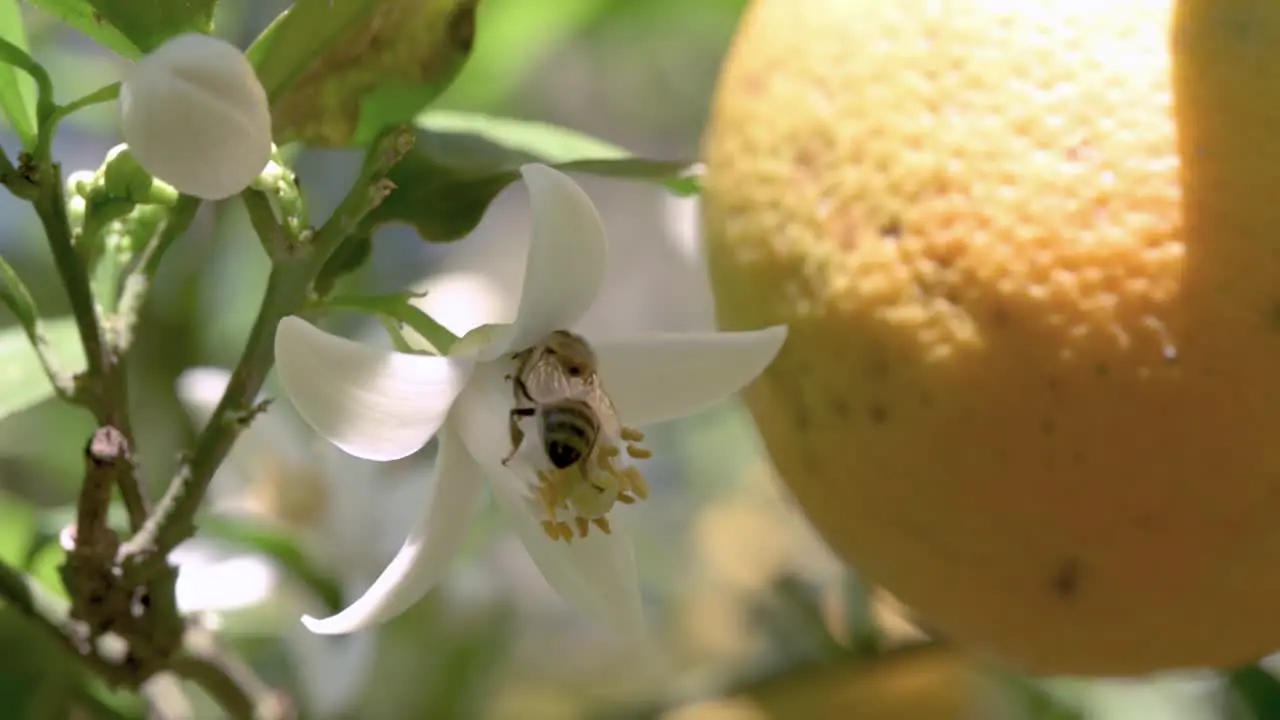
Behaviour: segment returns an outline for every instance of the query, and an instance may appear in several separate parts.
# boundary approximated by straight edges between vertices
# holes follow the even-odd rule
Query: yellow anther
[[[628,444],[626,448],[628,456],[634,459],[648,459],[652,457],[652,452],[649,450],[633,444]]]
[[[623,427],[621,430],[621,439],[630,443],[637,443],[642,441],[645,439],[645,435],[641,432],[633,428]]]
[[[637,468],[631,467],[627,467],[621,474],[624,481],[623,485],[623,489],[632,493],[640,500],[644,500],[648,498],[650,493],[650,488],[646,480]]]
[[[607,517],[601,516],[603,517],[594,518],[592,521],[599,529],[607,535],[611,533],[611,525]]]
[[[585,538],[589,532],[590,528],[590,521],[586,518],[579,516],[575,518],[579,538]]]
[[[636,502],[636,498],[632,496],[625,493],[620,493],[617,498],[617,501],[623,504],[632,504]]]
[[[559,540],[559,530],[557,522],[548,519],[540,522],[545,534],[551,539],[554,540]]]

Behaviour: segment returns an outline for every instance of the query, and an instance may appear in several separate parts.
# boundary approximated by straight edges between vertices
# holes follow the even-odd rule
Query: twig
[[[183,649],[171,662],[170,671],[198,684],[218,702],[229,717],[239,720],[291,720],[296,714],[293,705],[286,696],[264,684],[247,664],[221,646],[212,632],[199,626],[188,629],[184,636]]]
[[[304,306],[312,280],[329,257],[360,222],[391,190],[386,174],[413,146],[413,133],[406,127],[385,134],[370,150],[364,168],[355,185],[325,224],[312,237],[300,237],[288,244],[293,250],[288,257],[275,257],[260,311],[219,405],[197,439],[193,450],[179,469],[144,526],[120,547],[120,556],[127,573],[146,573],[148,567],[194,533],[194,519],[211,479],[245,425],[244,418],[253,407],[261,387],[274,362],[274,334],[279,321]]]
[[[135,267],[126,276],[123,282],[117,310],[108,320],[108,344],[119,355],[126,355],[132,344],[133,332],[161,260],[173,243],[187,231],[194,219],[201,204],[200,199],[184,194],[170,210],[168,218],[156,236],[144,249]]]
[[[54,162],[37,163],[32,174],[39,190],[33,201],[50,246],[57,271],[67,294],[85,352],[88,376],[101,377],[107,360],[101,337],[100,326],[88,275],[73,247],[70,225],[67,217],[60,166]],[[95,406],[101,406],[101,398],[91,398]]]

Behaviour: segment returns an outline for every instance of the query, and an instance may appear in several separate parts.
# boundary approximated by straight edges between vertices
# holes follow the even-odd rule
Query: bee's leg
[[[536,408],[513,408],[509,415],[509,429],[512,446],[510,453],[501,460],[505,467],[518,451],[523,443],[524,433],[519,424],[521,419],[527,418],[536,414]]]

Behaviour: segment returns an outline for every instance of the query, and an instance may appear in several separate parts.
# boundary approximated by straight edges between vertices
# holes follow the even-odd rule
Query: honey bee
[[[602,433],[618,431],[614,407],[599,382],[596,355],[584,338],[567,330],[557,330],[540,344],[516,354],[517,367],[512,379],[516,405],[510,413],[511,452],[503,461],[505,465],[516,453],[525,439],[520,424],[522,419],[536,416],[547,458],[556,469],[568,469],[592,455]]]

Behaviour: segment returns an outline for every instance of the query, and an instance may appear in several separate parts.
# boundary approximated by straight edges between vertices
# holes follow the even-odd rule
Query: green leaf
[[[291,535],[267,524],[249,519],[206,516],[200,520],[200,533],[209,537],[225,541],[274,559],[295,578],[311,589],[333,614],[343,609],[342,587],[316,566],[299,547]]]
[[[31,550],[37,528],[37,518],[33,507],[22,498],[8,492],[0,491],[0,562],[13,566],[23,566]]]
[[[317,146],[336,147],[367,144],[386,126],[405,123],[450,85],[469,55],[474,32],[476,0],[346,0],[334,4],[326,0],[302,0],[278,17],[246,52],[270,97],[276,141],[281,144],[298,140]]]
[[[37,132],[36,95],[35,80],[25,72],[0,58],[0,107],[26,149],[34,148]],[[25,29],[18,0],[0,0],[0,37],[25,52],[28,48]]]
[[[317,295],[323,298],[329,295],[337,281],[346,275],[356,272],[368,262],[372,255],[371,237],[367,234],[360,234],[347,238],[327,260],[319,272],[315,281],[315,290]]]
[[[46,374],[24,328],[16,326],[0,329],[0,420],[9,417],[54,396],[55,389]],[[85,368],[85,360],[74,318],[64,317],[43,324],[43,335],[48,352],[59,368],[67,372],[78,373]]]
[[[55,17],[120,55],[132,59],[142,54],[137,46],[99,15],[89,0],[27,0],[28,3]]]
[[[1231,713],[1227,716],[1233,720],[1269,720],[1280,716],[1280,681],[1261,667],[1252,666],[1232,671],[1226,676],[1232,702]]]
[[[393,168],[388,178],[398,187],[365,219],[368,228],[395,221],[410,224],[428,241],[450,241],[465,236],[476,227],[492,200],[509,184],[518,179],[520,165],[537,161],[565,171],[655,182],[682,196],[697,192],[697,184],[691,173],[691,162],[641,159],[623,148],[563,127],[543,123],[452,111],[428,111],[415,120],[418,131],[414,151]]]
[[[21,326],[26,330],[29,336],[34,336],[39,318],[34,301],[22,280],[4,258],[0,258],[0,300],[16,318]]]
[[[212,28],[213,14],[218,0],[89,0],[89,4],[101,20],[117,29],[130,43],[143,53],[149,53],[171,37],[186,32],[209,33]]]

